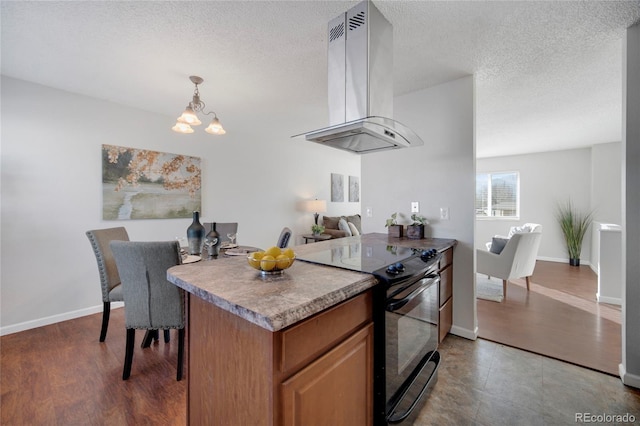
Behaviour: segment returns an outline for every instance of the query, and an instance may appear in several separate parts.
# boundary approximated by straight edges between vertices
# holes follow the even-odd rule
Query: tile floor
[[[640,390],[624,386],[619,378],[532,353],[480,339],[473,341],[449,335],[439,347],[442,358],[437,383],[430,393],[425,405],[416,415],[414,425],[418,426],[437,425],[481,425],[485,426],[512,425],[572,425],[583,423],[575,420],[578,413],[587,413],[593,416],[627,414],[635,419],[602,419],[590,417],[591,424],[640,424]]]

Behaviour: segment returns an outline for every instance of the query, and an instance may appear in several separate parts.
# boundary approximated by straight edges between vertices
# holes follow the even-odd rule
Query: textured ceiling
[[[306,1],[110,2],[2,1],[1,18],[1,74],[174,117],[189,100],[193,87],[186,76],[196,74],[206,79],[200,90],[204,100],[219,113],[227,128],[241,125],[249,114],[263,113],[292,117],[313,116],[319,128],[326,124],[326,22],[359,2],[355,1]],[[621,140],[621,88],[622,38],[626,28],[640,21],[640,0],[632,1],[512,1],[374,1],[378,8],[394,26],[394,91],[398,95],[440,84],[470,74],[476,74],[477,114],[477,155],[483,157],[578,147]],[[311,129],[286,129],[286,135]]]

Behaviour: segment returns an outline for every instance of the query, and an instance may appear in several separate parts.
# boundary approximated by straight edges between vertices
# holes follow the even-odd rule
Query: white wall
[[[621,142],[613,142],[615,143],[600,144],[592,146],[591,155],[592,160],[591,193],[591,204],[594,211],[594,224],[591,231],[591,255],[590,264],[595,273],[599,275],[600,267],[600,230],[601,224],[611,224],[620,225],[622,214],[622,161]]]
[[[635,25],[627,30],[623,45],[623,121],[622,125],[623,139],[624,190],[622,223],[623,269],[622,362],[620,366],[620,376],[625,384],[640,388],[640,334],[637,329],[640,322],[640,286],[640,190],[640,175],[639,171],[640,159],[640,92],[640,25]]]
[[[269,111],[248,111],[245,118],[224,117],[228,133],[222,137],[212,137],[199,128],[192,135],[182,135],[169,131],[175,119],[2,76],[1,181],[1,300],[0,333],[4,334],[100,311],[102,306],[96,262],[85,234],[88,229],[125,226],[132,240],[171,240],[186,233],[191,219],[115,221],[102,221],[101,144],[109,144],[197,156],[202,158],[202,221],[239,221],[238,243],[265,247],[274,245],[283,226],[292,227],[296,244],[300,242],[300,234],[309,232],[314,216],[296,210],[298,201],[315,197],[329,199],[330,173],[360,176],[360,157],[289,137],[301,129],[314,129],[317,123],[307,123],[280,116],[269,116]],[[329,214],[360,212],[360,203],[329,203]],[[256,124],[230,126],[233,121]]]
[[[594,219],[600,222],[605,223],[620,224],[622,215],[622,155],[621,151],[622,147],[621,141],[603,144],[593,145],[591,149],[592,168],[591,185],[591,204],[594,211]]]
[[[421,147],[362,155],[362,208],[364,213],[370,207],[374,217],[367,217],[363,214],[363,232],[386,232],[385,221],[395,211],[404,215],[404,224],[410,215],[410,203],[417,200],[420,204],[420,213],[428,218],[430,223],[426,232],[428,236],[457,239],[458,243],[454,253],[454,308],[454,326],[451,332],[470,338],[475,338],[477,324],[474,293],[474,215],[475,171],[474,107],[474,77],[466,77],[458,80],[396,98],[394,108],[394,118],[413,129],[426,143]],[[449,207],[451,220],[441,222],[439,212],[441,207]]]

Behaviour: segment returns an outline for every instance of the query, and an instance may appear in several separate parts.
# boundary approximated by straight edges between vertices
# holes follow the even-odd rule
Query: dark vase
[[[205,235],[205,229],[203,225],[199,222],[199,212],[194,210],[193,215],[193,220],[192,224],[188,227],[187,231],[187,235],[189,251],[190,255],[200,255],[202,250],[203,242]]]
[[[570,258],[569,262],[570,264],[570,266],[580,266],[580,259],[578,258]]]

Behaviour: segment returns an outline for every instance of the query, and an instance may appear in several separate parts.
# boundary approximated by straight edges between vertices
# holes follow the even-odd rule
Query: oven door
[[[436,378],[436,372],[439,361],[439,355],[436,350],[438,342],[438,299],[439,275],[430,275],[409,283],[398,284],[388,289],[385,310],[386,355],[386,419],[389,424],[404,421],[417,406],[428,385]]]

